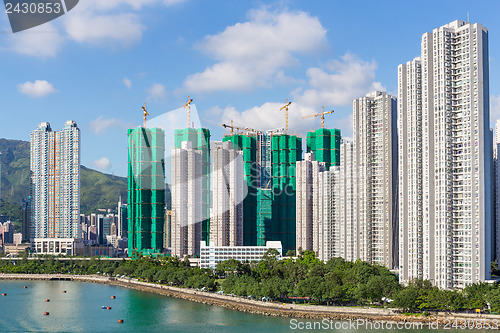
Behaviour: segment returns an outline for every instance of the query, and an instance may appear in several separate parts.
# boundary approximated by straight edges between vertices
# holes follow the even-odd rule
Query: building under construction
[[[320,128],[313,132],[312,131],[307,133],[307,153],[314,153],[316,161],[325,163],[326,170],[329,170],[330,166],[340,166],[340,155],[341,133],[340,129],[330,129]]]
[[[135,257],[137,253],[147,254],[160,253],[163,249],[163,231],[165,215],[165,168],[164,164],[165,148],[165,131],[159,128],[149,128],[140,127],[128,130],[128,250],[129,256]]]
[[[282,241],[284,251],[295,249],[295,162],[302,159],[302,138],[292,135],[254,130],[249,130],[244,134],[236,134],[224,137],[223,141],[232,141],[234,148],[243,150],[244,173],[248,186],[248,194],[243,203],[244,217],[244,245],[251,245],[264,246],[267,241]]]

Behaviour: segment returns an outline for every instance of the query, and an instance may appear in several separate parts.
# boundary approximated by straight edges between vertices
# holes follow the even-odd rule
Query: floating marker
[[[118,319],[118,323],[122,323],[125,321],[122,319]]]
[[[111,296],[111,299],[115,299],[116,297],[115,296]]]
[[[50,299],[46,299],[45,302],[50,302]]]
[[[44,312],[44,315],[49,315],[49,312]]]
[[[6,293],[2,293],[2,296],[7,296],[7,294]]]

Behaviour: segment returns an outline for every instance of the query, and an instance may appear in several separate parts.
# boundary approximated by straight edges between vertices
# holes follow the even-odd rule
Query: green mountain
[[[6,215],[11,217],[15,220],[21,217],[21,211],[22,199],[28,198],[29,192],[30,158],[30,143],[25,141],[0,139],[1,167],[1,197],[3,202],[0,205],[0,215]],[[81,166],[81,213],[87,215],[95,212],[99,209],[115,209],[120,195],[125,202],[127,195],[127,178],[106,174]]]

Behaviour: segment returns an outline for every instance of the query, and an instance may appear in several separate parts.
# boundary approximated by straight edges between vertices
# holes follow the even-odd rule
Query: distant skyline
[[[2,66],[0,77],[0,98],[1,102],[0,137],[29,141],[30,133],[42,122],[48,122],[55,128],[61,128],[67,120],[75,120],[81,130],[82,165],[126,177],[127,149],[127,128],[134,128],[142,124],[141,106],[147,101],[151,119],[183,106],[188,96],[193,97],[199,117],[195,124],[212,129],[212,140],[221,140],[225,130],[220,126],[233,120],[235,124],[265,129],[285,126],[285,115],[278,110],[287,98],[293,102],[290,108],[290,132],[304,135],[306,131],[320,127],[320,119],[300,119],[305,115],[320,112],[322,105],[336,113],[325,117],[325,128],[341,128],[343,137],[352,135],[352,101],[375,89],[397,96],[397,66],[420,55],[421,34],[458,19],[484,25],[489,30],[491,127],[500,116],[500,23],[497,18],[500,7],[499,1],[486,1],[474,4],[468,1],[386,1],[382,2],[298,1],[251,1],[247,2],[184,0],[80,0],[79,5],[63,17],[33,29],[12,35],[6,14],[0,14],[0,59]],[[185,126],[186,116],[182,109],[165,117]],[[173,131],[165,134],[173,138]]]

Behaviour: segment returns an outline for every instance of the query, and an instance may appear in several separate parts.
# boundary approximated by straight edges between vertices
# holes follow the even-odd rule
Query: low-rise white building
[[[282,245],[280,241],[267,241],[265,246],[207,246],[205,241],[200,241],[200,268],[208,268],[215,269],[218,263],[226,260],[233,259],[243,262],[248,261],[258,261],[262,259],[262,257],[269,249],[274,248],[279,252],[279,260],[282,256]]]
[[[32,249],[33,253],[40,254],[46,254],[57,255],[61,254],[66,255],[76,255],[78,249],[82,249],[84,246],[83,239],[67,238],[34,238],[32,245]]]

